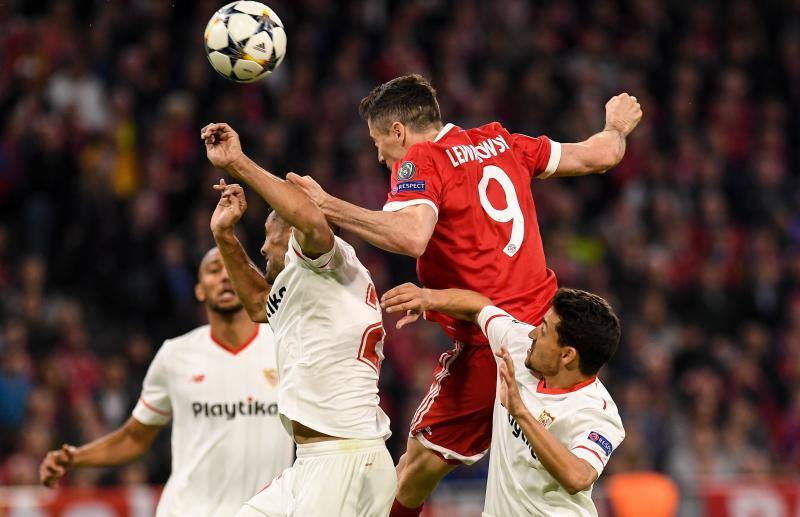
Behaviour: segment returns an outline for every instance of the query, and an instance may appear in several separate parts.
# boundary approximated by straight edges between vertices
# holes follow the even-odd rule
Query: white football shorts
[[[397,479],[394,464],[383,440],[341,439],[297,446],[297,457],[292,467],[286,469],[243,506],[235,517],[386,517],[389,513],[397,488]]]

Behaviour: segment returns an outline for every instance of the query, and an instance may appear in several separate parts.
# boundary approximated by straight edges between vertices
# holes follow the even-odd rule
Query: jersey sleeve
[[[590,463],[600,475],[607,464],[613,451],[620,445],[626,435],[620,418],[616,412],[597,409],[586,409],[576,413],[575,420],[572,425],[573,437],[569,446],[572,453]]]
[[[518,376],[522,373],[529,375],[524,363],[532,341],[529,335],[534,327],[519,321],[503,310],[495,306],[487,306],[479,313],[478,322],[481,329],[488,339],[493,352],[499,351],[501,346],[505,345],[509,351],[515,366],[516,372]]]
[[[394,166],[391,177],[391,190],[387,197],[387,201],[383,208],[384,211],[397,211],[410,206],[423,204],[431,207],[438,216],[442,190],[442,182],[440,172],[431,154],[432,150],[428,145],[414,145],[409,151],[402,161]]]
[[[289,248],[288,253],[292,255],[292,260],[296,260],[307,268],[317,272],[328,271],[335,271],[358,260],[352,248],[339,237],[334,236],[334,243],[331,250],[316,258],[312,258],[305,256],[295,235],[294,229],[292,229],[289,244]]]
[[[532,137],[522,134],[516,133],[511,135],[513,148],[517,157],[520,158],[527,168],[531,178],[535,178],[544,179],[550,177],[556,170],[559,164],[561,156],[561,143],[552,140],[545,136],[536,137]]]
[[[171,420],[172,408],[168,385],[169,379],[167,354],[169,354],[166,341],[159,350],[149,367],[143,383],[141,394],[132,414],[135,419],[146,425],[165,425]]]

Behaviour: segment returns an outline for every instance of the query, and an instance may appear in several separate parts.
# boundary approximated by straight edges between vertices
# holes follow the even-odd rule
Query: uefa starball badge
[[[409,180],[415,175],[416,171],[416,167],[414,163],[409,161],[404,161],[400,166],[397,172],[397,176],[399,180]]]

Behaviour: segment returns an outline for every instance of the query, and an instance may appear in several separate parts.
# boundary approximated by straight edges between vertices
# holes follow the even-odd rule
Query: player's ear
[[[404,125],[398,121],[394,121],[390,127],[390,134],[397,140],[402,143],[405,141],[406,129]]]
[[[567,369],[573,369],[579,367],[579,355],[577,351],[574,347],[568,346],[561,346],[561,356],[562,362]]]
[[[195,288],[194,288],[196,299],[201,303],[205,301],[205,294],[199,282],[195,284]]]

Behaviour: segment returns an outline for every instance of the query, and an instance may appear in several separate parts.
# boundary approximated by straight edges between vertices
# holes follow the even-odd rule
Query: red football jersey
[[[383,210],[396,211],[415,204],[427,204],[437,212],[438,221],[425,253],[417,260],[417,273],[424,287],[436,289],[458,288],[475,290],[490,298],[493,303],[523,321],[536,325],[543,317],[557,288],[556,276],[546,265],[531,187],[532,177],[544,178],[554,173],[561,156],[561,145],[545,137],[534,138],[520,134],[512,134],[496,121],[478,128],[465,130],[451,124],[444,126],[435,140],[413,145],[404,158],[393,166],[390,194]],[[440,324],[451,337],[468,344],[487,344],[484,335],[476,325],[456,320],[441,313],[429,312],[424,317]]]

